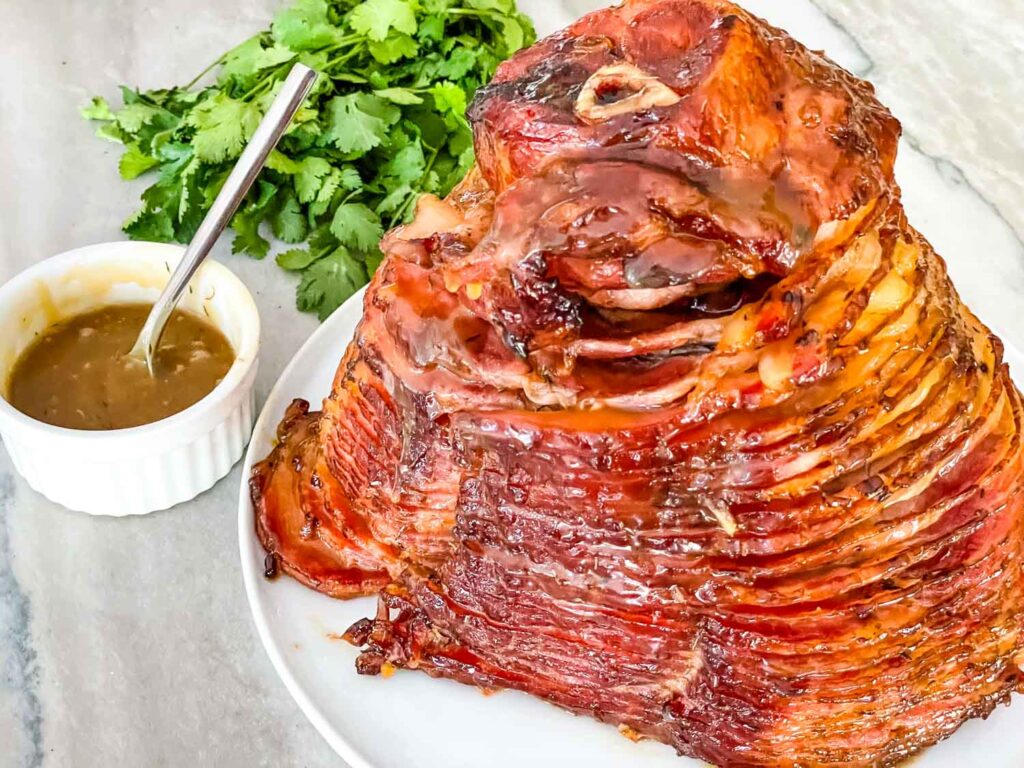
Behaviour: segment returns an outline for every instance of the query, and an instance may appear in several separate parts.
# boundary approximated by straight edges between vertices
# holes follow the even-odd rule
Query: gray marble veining
[[[30,623],[31,617],[29,601],[18,582],[11,565],[13,555],[7,523],[14,501],[14,481],[10,472],[0,475],[0,626],[6,631],[1,647],[4,651],[0,676],[0,721],[5,725],[10,724],[11,742],[6,746],[15,761],[30,765],[42,761],[42,712],[37,693],[38,681],[37,655],[32,642]]]
[[[276,677],[255,635],[240,580],[235,529],[239,470],[198,499],[169,512],[138,519],[94,519],[57,508],[27,489],[0,448],[0,766],[340,765],[339,761],[303,717]],[[876,82],[881,97],[904,122],[907,138],[899,169],[912,219],[950,259],[954,275],[969,301],[985,305],[1013,340],[1024,347],[1024,330],[1016,320],[1024,301],[1024,166],[1020,127],[1024,122],[1024,9],[1018,0],[813,0],[750,0],[750,8],[784,24],[794,35]],[[133,209],[142,184],[122,184],[116,175],[117,148],[94,139],[76,110],[94,92],[113,94],[120,81],[148,87],[189,80],[213,55],[264,26],[279,0],[0,0],[0,239],[0,282],[39,258],[82,244],[120,238],[119,223]],[[294,311],[292,280],[272,265],[234,257],[223,243],[214,254],[241,275],[256,296],[266,330],[257,392],[263,395],[316,323]],[[599,0],[522,0],[544,32],[602,4]],[[984,233],[970,229],[985,221]]]
[[[896,2],[889,0],[815,0],[815,4],[854,38],[873,63],[869,71],[858,73],[874,82],[881,100],[902,120],[906,134],[920,151],[938,160],[956,165],[973,188],[986,197],[1024,240],[1024,104],[1020,97],[1020,74],[1024,69],[1024,6],[1017,0],[986,0],[972,3],[955,0]]]

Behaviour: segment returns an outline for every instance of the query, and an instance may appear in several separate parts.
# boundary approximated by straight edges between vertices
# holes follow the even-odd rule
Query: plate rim
[[[254,510],[249,493],[248,483],[253,463],[256,438],[263,433],[272,418],[276,424],[283,414],[271,412],[269,406],[283,395],[282,389],[285,381],[290,379],[305,351],[333,332],[335,326],[352,312],[352,307],[358,305],[361,317],[365,286],[348,299],[303,342],[280,373],[262,405],[243,459],[239,493],[238,524],[238,539],[243,583],[249,608],[262,645],[275,671],[302,712],[328,744],[352,768],[379,768],[336,728],[313,701],[296,678],[278,645],[274,642],[264,606],[257,593],[259,577],[256,573],[254,522]],[[1004,349],[1003,362],[1011,366],[1011,380],[1019,387],[1024,386],[1024,352],[1008,341],[998,328],[985,324],[990,333],[1001,341]]]

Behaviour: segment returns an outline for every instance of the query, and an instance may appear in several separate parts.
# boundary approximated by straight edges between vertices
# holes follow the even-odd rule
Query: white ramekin
[[[110,304],[154,301],[185,250],[179,246],[140,242],[117,242],[82,247],[39,262],[0,287],[0,433],[16,469],[38,493],[73,510],[115,516],[141,514],[167,508],[201,494],[227,473],[241,456],[251,434],[253,419],[253,387],[256,374],[260,327],[256,306],[242,282],[221,264],[208,260],[195,277],[180,306],[211,320],[231,342],[237,358],[225,377],[209,395],[184,411],[157,422],[134,428],[105,431],[72,430],[44,424],[19,412],[6,401],[8,376],[17,358],[39,333],[60,319]]]

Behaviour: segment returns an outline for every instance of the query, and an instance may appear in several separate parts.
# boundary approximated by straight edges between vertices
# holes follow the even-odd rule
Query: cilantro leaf
[[[159,109],[146,104],[137,102],[125,106],[114,115],[114,119],[120,128],[129,133],[136,133],[159,114]]]
[[[280,44],[294,51],[306,51],[330,45],[340,37],[340,31],[330,20],[327,0],[298,0],[289,7],[278,13],[274,20],[271,28],[274,39]]]
[[[305,269],[317,259],[317,255],[313,253],[310,249],[294,248],[279,253],[275,258],[276,263],[284,269],[291,271],[297,271]]]
[[[386,37],[391,28],[408,35],[414,35],[417,30],[416,16],[411,6],[403,0],[367,0],[350,11],[348,18],[349,24],[355,32],[365,35],[374,41],[383,41]]]
[[[95,130],[95,135],[99,138],[115,143],[123,144],[127,140],[124,134],[114,121],[104,123]]]
[[[342,172],[335,168],[332,168],[328,175],[325,177],[321,186],[315,197],[311,202],[309,208],[310,215],[315,218],[324,215],[330,207],[334,197],[341,186],[342,180]]]
[[[314,200],[322,187],[325,179],[331,172],[332,166],[326,159],[316,156],[310,156],[303,159],[298,165],[294,182],[299,201],[303,203],[308,203]]]
[[[244,204],[232,219],[231,226],[236,233],[232,246],[232,253],[245,253],[257,259],[263,259],[269,251],[269,243],[259,232],[260,225],[277,192],[277,186],[260,179],[258,183],[258,195],[255,200],[251,200]]]
[[[81,107],[79,111],[83,118],[90,120],[99,120],[106,121],[114,119],[114,115],[109,106],[107,100],[101,97],[93,97],[87,105]]]
[[[197,175],[201,164],[194,158],[192,146],[171,142],[160,147],[156,158],[160,163],[157,181],[142,194],[143,209],[124,223],[122,227],[129,236],[135,239],[184,242],[190,239],[200,221],[200,209],[192,205],[191,199],[202,196]]]
[[[438,69],[439,76],[456,81],[467,75],[473,68],[477,61],[477,51],[463,45],[454,49],[441,64]]]
[[[160,161],[156,158],[141,152],[137,143],[130,143],[126,148],[119,161],[119,172],[122,179],[129,180],[133,179],[150,169],[159,164]]]
[[[290,190],[286,190],[282,195],[278,205],[271,218],[272,229],[276,237],[287,243],[298,243],[304,241],[308,233],[308,225],[306,217],[298,200]]]
[[[122,229],[132,240],[143,240],[159,242],[171,242],[174,237],[174,227],[169,213],[165,211],[151,211],[143,208],[123,223]]]
[[[434,42],[438,42],[443,39],[445,30],[445,17],[441,15],[431,15],[420,21],[418,29],[417,36],[421,41]]]
[[[328,224],[323,224],[314,228],[309,235],[308,241],[310,249],[319,257],[325,255],[336,248],[338,244],[336,238],[330,231]]]
[[[297,306],[301,311],[316,311],[320,320],[324,320],[365,283],[368,277],[364,265],[352,257],[346,248],[338,247],[334,251],[310,265],[303,273],[297,291]]]
[[[252,213],[244,212],[236,214],[231,226],[235,232],[235,236],[232,242],[232,253],[238,254],[243,253],[258,260],[265,257],[269,251],[270,243],[260,234],[259,229],[261,219]]]
[[[424,174],[426,167],[426,161],[421,143],[412,143],[400,150],[382,167],[381,172],[382,177],[393,179],[402,184],[417,180]]]
[[[266,167],[287,175],[295,175],[300,170],[300,164],[277,149],[271,151],[266,162]]]
[[[506,49],[511,52],[519,49],[523,46],[526,36],[525,32],[517,19],[510,17],[501,19],[500,23],[502,30]]]
[[[224,58],[218,81],[223,84],[233,79],[246,81],[265,69],[282,64],[296,58],[296,52],[277,42],[268,47],[263,46],[261,34],[252,37],[226,54]]]
[[[413,91],[406,88],[391,87],[375,90],[373,91],[374,95],[378,96],[394,104],[401,105],[414,105],[423,103],[423,99]]]
[[[467,106],[466,95],[462,88],[449,81],[444,81],[433,85],[430,92],[439,111],[452,113],[460,117],[464,116]]]
[[[368,251],[375,249],[383,233],[382,227],[378,216],[366,206],[360,203],[349,203],[339,205],[332,220],[330,230],[343,245],[361,251]]]
[[[178,224],[175,239],[180,242],[186,242],[191,240],[202,220],[205,211],[195,202],[203,198],[203,191],[200,185],[200,181],[202,165],[197,158],[193,158],[184,167],[179,178],[181,189],[176,214]]]
[[[414,57],[419,52],[419,46],[414,38],[403,33],[389,35],[383,41],[371,41],[368,45],[368,50],[375,60],[382,64],[392,64],[404,58]]]
[[[389,127],[400,119],[401,113],[398,108],[378,96],[366,93],[355,93],[342,96],[336,96],[328,102],[327,109],[329,115],[327,129],[323,138],[344,153],[364,153],[380,145],[386,136]]]
[[[407,202],[408,198],[412,192],[412,188],[410,184],[402,184],[393,188],[389,193],[376,207],[376,213],[380,215],[393,213],[404,207]]]
[[[197,105],[190,115],[190,123],[197,129],[192,139],[196,154],[202,161],[214,163],[237,157],[259,123],[261,116],[254,104],[233,98],[224,93],[218,93]]]
[[[351,166],[345,166],[340,169],[339,174],[339,184],[341,188],[350,191],[358,189],[362,186],[362,180],[357,169]]]

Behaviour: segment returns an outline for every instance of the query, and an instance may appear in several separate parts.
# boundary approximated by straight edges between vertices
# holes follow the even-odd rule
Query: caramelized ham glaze
[[[1010,381],[1000,344],[957,298],[942,261],[906,221],[892,173],[900,127],[866,84],[730,3],[710,0],[636,0],[589,16],[507,61],[471,106],[479,166],[446,200],[422,199],[414,221],[384,238],[385,259],[366,293],[363,318],[320,414],[297,404],[282,423],[280,444],[252,475],[258,534],[277,565],[306,584],[337,597],[380,593],[379,612],[349,629],[364,674],[394,665],[489,688],[515,687],[721,766],[888,766],[949,735],[1024,687],[1022,626],[1024,503],[1021,396]]]

